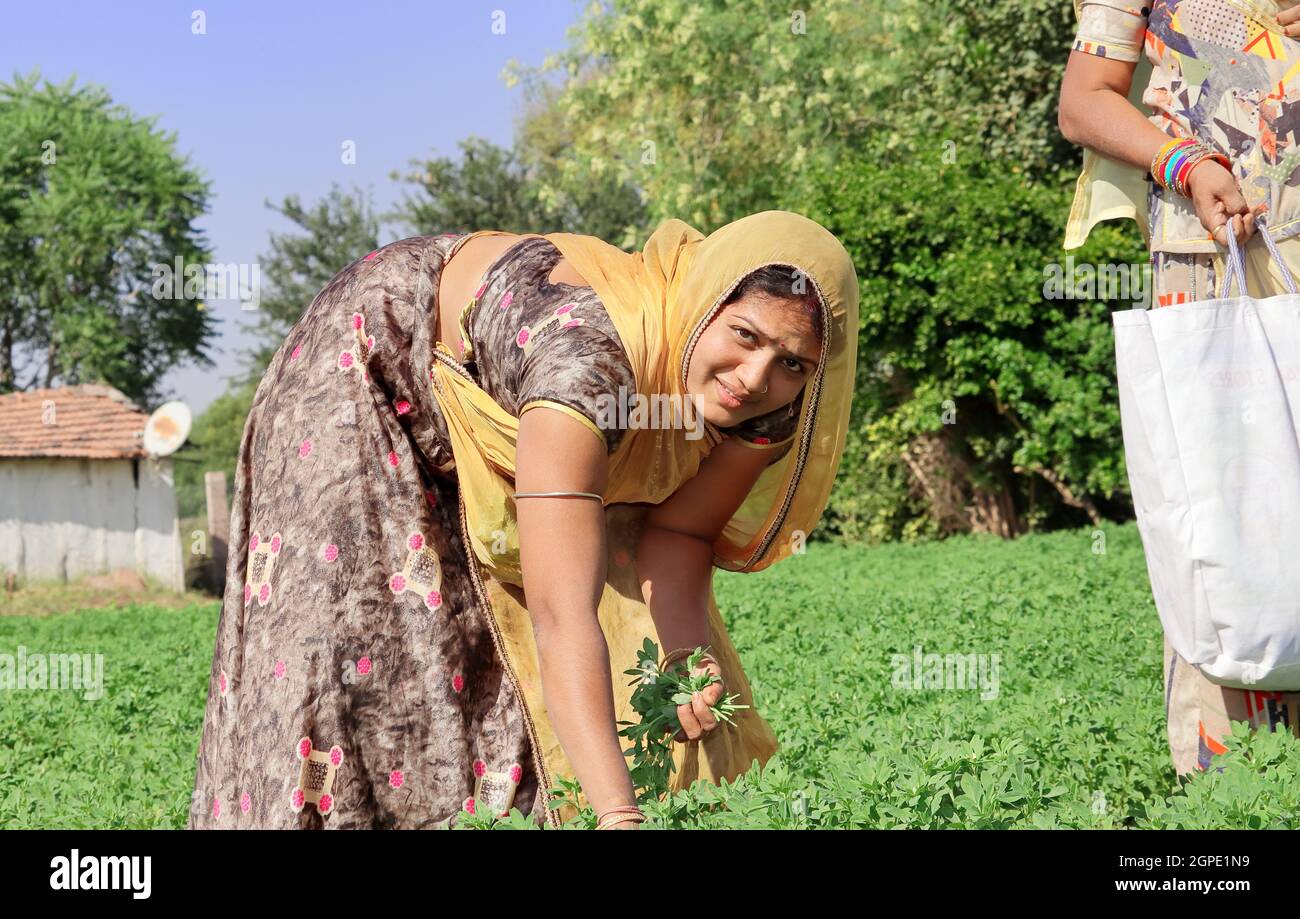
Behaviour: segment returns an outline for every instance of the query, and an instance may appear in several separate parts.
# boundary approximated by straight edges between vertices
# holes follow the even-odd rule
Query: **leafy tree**
[[[832,511],[845,529],[878,537],[975,530],[1010,536],[1031,528],[1130,516],[1114,377],[1110,311],[1134,303],[1043,298],[1044,270],[1066,257],[1060,246],[1081,153],[1056,129],[1058,92],[1075,23],[1069,6],[1048,0],[944,0],[911,35],[884,131],[874,131],[861,149],[808,181],[818,189],[811,194],[852,252],[862,280],[861,380],[855,408],[860,424]],[[1139,269],[1147,258],[1135,223],[1099,225],[1076,261],[1125,263]]]
[[[1082,524],[1128,513],[1109,312],[1134,303],[1059,299],[1046,286],[1051,265],[1065,260],[1058,241],[1069,190],[1028,180],[968,151],[947,164],[939,147],[929,162],[908,159],[887,166],[868,152],[817,177],[807,212],[837,235],[850,251],[861,278],[859,357],[850,456],[832,501],[834,525],[843,533],[880,539],[973,530],[1012,536],[1034,527]],[[1105,225],[1076,256],[1079,262],[1105,261],[1116,253],[1139,271],[1146,257],[1140,243]]]
[[[215,324],[200,300],[184,299],[183,283],[163,297],[155,296],[156,266],[170,270],[178,257],[187,265],[207,263],[210,251],[194,221],[205,212],[210,186],[177,150],[175,136],[154,129],[155,118],[137,118],[98,87],[42,83],[37,73],[0,86],[0,290],[0,393],[65,383],[104,381],[145,405],[160,400],[160,380],[172,368],[187,361],[210,367],[209,351]]]
[[[1041,179],[1063,180],[1078,164],[1080,154],[1056,129],[1056,97],[1074,26],[1071,8],[1054,0],[894,0],[864,4],[857,0],[818,0],[792,5],[770,0],[698,3],[685,0],[596,0],[572,30],[569,46],[532,69],[511,60],[506,76],[544,95],[548,73],[558,72],[569,78],[555,97],[550,118],[560,120],[570,141],[557,154],[538,192],[548,201],[589,187],[593,179],[609,174],[644,191],[647,211],[642,233],[624,242],[632,246],[667,217],[681,217],[707,231],[742,215],[773,207],[798,207],[808,165],[827,167],[869,145],[882,158],[931,157],[941,135]]]
[[[554,169],[555,149],[565,144],[553,115],[544,105],[535,105],[521,123],[521,139],[512,150],[473,136],[460,141],[461,159],[444,158],[412,160],[408,172],[393,172],[392,177],[414,187],[389,217],[419,234],[496,229],[517,233],[571,232],[592,235],[618,243],[630,228],[638,225],[643,210],[638,192],[630,186],[607,180],[592,182],[575,194],[544,196],[545,176]]]
[[[637,183],[611,174],[571,187],[563,187],[557,180],[574,142],[573,132],[557,103],[563,88],[545,80],[536,80],[525,86],[523,112],[517,123],[514,144],[516,155],[530,179],[529,187],[544,211],[536,232],[570,232],[595,236],[626,249],[636,244],[646,226],[645,194]]]
[[[924,22],[917,0],[904,0],[871,10],[855,0],[836,0],[792,6],[771,0],[736,3],[697,3],[684,0],[618,0],[592,4],[573,31],[570,46],[535,70],[510,62],[508,78],[537,85],[550,70],[563,70],[570,78],[555,103],[573,143],[540,190],[547,197],[564,197],[608,176],[644,190],[647,212],[641,236],[668,217],[681,217],[705,230],[782,201],[804,166],[820,158],[828,162],[881,119],[877,109],[863,103],[895,81],[894,69],[875,62],[899,56],[909,23]]]
[[[924,22],[909,41],[901,78],[892,89],[890,147],[932,159],[937,135],[980,151],[980,156],[1000,162],[1003,169],[1018,168],[1035,181],[1071,182],[1081,161],[1081,151],[1062,136],[1056,126],[1059,88],[1076,26],[1071,4],[1054,0],[943,0],[925,4]]]
[[[395,171],[390,176],[415,188],[404,195],[401,203],[391,216],[419,234],[435,235],[444,232],[467,232],[480,229],[499,229],[517,233],[534,231],[541,222],[541,209],[513,152],[481,138],[472,136],[459,142],[462,158],[458,161],[449,158],[413,159],[406,173]]]

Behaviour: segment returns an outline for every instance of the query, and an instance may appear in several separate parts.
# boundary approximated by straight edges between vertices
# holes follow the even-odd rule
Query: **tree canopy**
[[[212,367],[208,351],[214,336],[214,322],[201,299],[185,299],[183,284],[163,298],[155,296],[156,268],[206,264],[211,254],[196,221],[206,210],[210,186],[177,150],[175,136],[157,130],[154,118],[140,118],[113,102],[106,91],[94,86],[42,83],[35,73],[0,85],[0,324],[0,392],[83,382],[106,382],[146,406],[160,399],[162,377],[185,361]]]

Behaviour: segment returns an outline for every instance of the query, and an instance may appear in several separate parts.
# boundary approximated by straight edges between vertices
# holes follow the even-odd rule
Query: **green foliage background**
[[[859,367],[852,426],[839,480],[819,535],[855,540],[909,539],[975,530],[1005,534],[1130,516],[1116,399],[1109,311],[1134,304],[1044,299],[1044,269],[1065,256],[1060,246],[1080,155],[1056,130],[1056,99],[1074,27],[1072,8],[1051,0],[902,0],[887,4],[821,0],[794,10],[773,0],[742,4],[618,0],[590,5],[565,52],[518,77],[533,82],[552,69],[570,78],[557,104],[574,126],[573,154],[554,172],[554,193],[609,173],[646,190],[646,223],[627,242],[637,246],[664,217],[683,216],[705,231],[767,207],[791,209],[820,221],[846,243],[861,281]],[[1100,227],[1075,260],[1133,263],[1139,270],[1147,258],[1135,225]]]

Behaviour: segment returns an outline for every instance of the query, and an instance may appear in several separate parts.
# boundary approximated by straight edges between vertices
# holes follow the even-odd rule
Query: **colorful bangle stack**
[[[1206,159],[1214,160],[1230,171],[1232,167],[1229,158],[1194,138],[1169,140],[1157,152],[1151,161],[1150,172],[1153,179],[1162,186],[1173,190],[1181,196],[1190,197],[1190,191],[1187,182],[1194,167]]]
[[[647,818],[637,805],[632,805],[609,808],[601,814],[598,819],[596,829],[608,829],[612,826],[621,822],[634,821],[638,823],[642,822]]]

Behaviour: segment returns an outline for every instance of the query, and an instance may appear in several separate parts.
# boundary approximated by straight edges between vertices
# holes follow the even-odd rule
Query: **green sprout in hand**
[[[650,797],[658,798],[667,793],[674,765],[672,757],[672,737],[683,730],[678,715],[678,706],[691,704],[695,693],[722,681],[716,674],[692,672],[704,666],[702,662],[708,654],[707,648],[698,647],[686,658],[683,670],[675,663],[665,672],[658,668],[659,648],[650,638],[646,638],[638,657],[637,667],[623,672],[635,678],[628,684],[635,687],[631,697],[632,708],[640,717],[640,723],[618,722],[626,727],[618,733],[632,741],[632,747],[624,753],[631,759],[630,771],[639,799]],[[736,704],[737,695],[733,694],[720,699],[708,709],[719,722],[734,724],[733,714],[749,706]]]
[[[628,685],[635,687],[630,700],[634,710],[640,717],[639,723],[620,721],[620,735],[629,739],[633,745],[624,754],[631,759],[629,768],[639,804],[656,801],[668,794],[670,777],[675,767],[672,756],[672,738],[682,730],[677,706],[691,703],[695,693],[722,681],[716,674],[691,672],[702,668],[709,649],[698,646],[685,660],[674,662],[666,672],[658,668],[659,648],[647,637],[638,654],[637,667],[623,671],[634,678]],[[570,804],[578,813],[563,824],[567,828],[595,828],[596,815],[589,805],[579,807],[580,785],[575,778],[557,776],[557,787],[548,789],[549,806],[552,810]],[[734,725],[733,714],[750,706],[735,703],[739,696],[732,694],[719,699],[708,708],[717,721]]]

